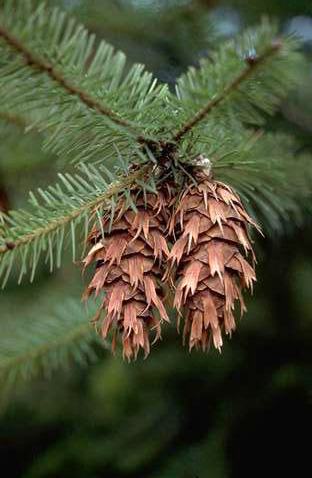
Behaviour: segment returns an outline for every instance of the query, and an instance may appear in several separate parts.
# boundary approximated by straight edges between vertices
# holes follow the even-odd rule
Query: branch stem
[[[5,241],[4,245],[0,246],[0,260],[2,255],[17,248],[28,244],[41,236],[51,233],[59,228],[68,224],[77,218],[86,211],[91,211],[93,210],[107,201],[113,196],[123,190],[132,187],[136,180],[143,176],[147,171],[147,167],[142,167],[141,169],[120,180],[113,183],[109,189],[92,200],[75,209],[68,214],[55,220],[50,221],[47,225],[38,228],[28,234],[23,235],[15,240],[0,238]]]
[[[260,55],[254,58],[250,61],[246,60],[247,65],[236,78],[235,78],[227,85],[225,87],[221,93],[213,98],[188,121],[177,131],[172,140],[173,142],[177,143],[200,122],[214,109],[226,100],[231,93],[239,88],[240,84],[242,83],[252,75],[256,69],[276,53],[279,51],[282,46],[280,42],[276,41],[266,48],[266,50]]]
[[[24,352],[17,356],[10,357],[0,361],[0,374],[2,375],[6,370],[19,365],[23,363],[28,360],[34,360],[38,359],[46,354],[51,350],[56,349],[62,346],[66,345],[66,343],[72,342],[84,336],[92,330],[89,322],[84,324],[80,324],[76,327],[68,331],[67,335],[63,335],[61,338],[53,340],[43,345],[40,344],[37,348],[32,344],[31,350]]]
[[[24,59],[26,64],[33,68],[45,73],[71,95],[77,96],[83,104],[103,115],[110,118],[111,121],[118,125],[126,128],[136,134],[137,132],[132,124],[104,105],[91,96],[86,92],[75,85],[62,76],[62,75],[58,70],[53,67],[53,65],[37,56],[14,36],[2,26],[0,24],[0,36],[12,49],[21,54]]]

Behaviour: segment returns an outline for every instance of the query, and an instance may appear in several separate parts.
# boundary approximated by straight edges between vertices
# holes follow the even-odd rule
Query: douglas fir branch
[[[246,310],[243,297],[244,288],[251,290],[255,281],[255,257],[250,234],[260,224],[267,235],[280,229],[286,223],[297,223],[311,196],[311,165],[294,140],[283,134],[266,132],[264,126],[267,116],[275,113],[280,103],[297,81],[303,65],[299,42],[293,36],[281,37],[276,26],[268,21],[209,51],[209,55],[177,79],[175,92],[159,82],[141,65],[126,66],[126,57],[103,40],[96,46],[94,35],[60,11],[40,2],[37,6],[30,0],[3,0],[0,9],[0,121],[14,129],[14,142],[18,131],[31,131],[47,150],[59,155],[65,171],[59,172],[59,182],[30,195],[30,208],[9,212],[5,195],[0,193],[0,277],[3,286],[14,276],[20,282],[27,273],[32,281],[42,258],[52,270],[61,266],[64,249],[70,245],[74,262],[84,256],[83,269],[92,270],[93,276],[84,293],[84,298],[99,297],[99,308],[94,318],[96,328],[105,346],[110,338],[112,350],[120,341],[125,359],[134,360],[141,350],[146,357],[153,343],[160,339],[169,321],[183,327],[183,336],[190,348],[208,350],[211,345],[220,350],[226,333],[229,337],[236,327],[237,316]],[[61,363],[64,356],[81,357],[99,337],[93,336],[85,317],[76,313],[68,315],[66,322],[56,319],[39,341],[38,354],[33,350],[32,332],[22,329],[23,347],[31,350],[30,361],[38,360],[47,363],[44,351],[53,358],[53,363]],[[13,351],[13,364],[22,364],[17,351]],[[71,331],[77,324],[77,317],[83,322],[77,330]],[[63,339],[65,326],[68,330],[68,339]],[[63,340],[53,339],[57,331]],[[86,243],[89,253],[82,252]],[[66,171],[66,161],[72,170]]]

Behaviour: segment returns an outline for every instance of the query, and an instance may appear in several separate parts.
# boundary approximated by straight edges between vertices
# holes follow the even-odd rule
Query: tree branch
[[[171,140],[177,143],[195,126],[200,122],[214,109],[220,104],[225,101],[232,92],[238,89],[241,84],[253,74],[255,70],[276,53],[279,51],[282,46],[281,42],[277,41],[271,44],[261,55],[246,59],[247,66],[233,81],[226,86],[222,92],[214,98],[205,106],[200,110],[187,122],[183,125],[173,137]]]
[[[23,351],[20,355],[7,358],[3,360],[0,360],[0,375],[4,374],[6,370],[24,363],[28,360],[33,360],[38,359],[46,354],[51,350],[56,349],[67,344],[67,343],[72,342],[84,336],[91,331],[90,322],[84,324],[80,324],[73,329],[69,330],[68,335],[62,337],[55,340],[51,340],[50,342],[44,345],[40,344],[37,348],[32,345],[31,350],[25,352]]]
[[[73,210],[69,214],[49,222],[44,226],[36,229],[30,233],[23,235],[16,240],[7,240],[3,237],[4,245],[0,246],[0,261],[2,256],[6,253],[24,245],[28,244],[41,236],[51,233],[59,228],[68,224],[77,218],[85,212],[93,210],[107,201],[113,196],[123,190],[132,187],[136,180],[140,178],[148,171],[147,167],[143,167],[137,171],[122,179],[112,184],[112,186],[102,194],[78,208]],[[10,231],[9,227],[6,232]]]
[[[122,119],[119,115],[99,102],[97,100],[62,76],[60,72],[55,69],[53,65],[36,56],[14,36],[2,26],[0,26],[0,37],[14,50],[22,55],[26,64],[46,74],[57,83],[71,95],[77,96],[83,104],[103,115],[110,118],[111,121],[118,125],[126,128],[136,134],[139,134],[137,132],[132,124],[126,120]],[[138,139],[142,141],[142,137],[138,135]]]

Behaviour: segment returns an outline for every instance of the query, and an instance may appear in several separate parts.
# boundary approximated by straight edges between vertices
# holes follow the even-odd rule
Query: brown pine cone
[[[115,349],[116,337],[117,332],[121,335],[123,350],[123,356],[129,360],[136,358],[140,348],[144,350],[146,357],[150,351],[149,331],[155,331],[155,343],[161,336],[161,322],[169,320],[163,303],[162,292],[158,281],[162,278],[161,263],[168,258],[169,252],[165,236],[165,232],[169,218],[167,206],[170,199],[169,190],[158,194],[148,194],[144,198],[142,193],[135,190],[132,194],[132,199],[137,208],[137,213],[126,206],[125,200],[121,200],[117,206],[113,222],[110,229],[110,216],[108,212],[103,218],[104,239],[99,229],[95,228],[89,236],[89,241],[93,246],[84,261],[86,267],[96,261],[96,269],[95,274],[86,291],[86,297],[104,292],[104,298],[95,320],[97,321],[102,318],[100,330],[102,337],[106,338],[111,330],[113,330],[112,348]]]
[[[241,292],[245,287],[251,289],[256,278],[254,268],[255,258],[248,233],[248,227],[251,225],[259,229],[246,212],[238,196],[226,185],[210,179],[204,171],[198,171],[196,175],[197,185],[191,185],[183,192],[171,221],[171,234],[178,238],[170,252],[169,261],[171,272],[176,267],[175,276],[178,281],[175,292],[174,305],[181,316],[183,310],[185,317],[183,338],[189,337],[189,349],[201,347],[204,351],[208,349],[212,341],[215,347],[220,350],[222,345],[222,331],[230,335],[235,328],[235,321],[233,313],[236,301],[240,302],[241,316],[246,309]],[[251,264],[245,259],[251,256]]]

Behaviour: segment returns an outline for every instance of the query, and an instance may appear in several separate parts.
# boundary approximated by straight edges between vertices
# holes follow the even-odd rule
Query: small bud
[[[207,157],[202,154],[200,154],[195,160],[194,165],[202,169],[203,173],[204,173],[209,177],[211,173],[212,167],[212,162]]]
[[[12,250],[15,249],[16,246],[15,243],[9,241],[8,240],[5,244],[8,250]]]

